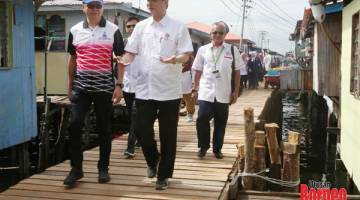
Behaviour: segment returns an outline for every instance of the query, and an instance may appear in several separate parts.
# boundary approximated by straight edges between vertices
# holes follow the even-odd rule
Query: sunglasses
[[[93,4],[87,4],[87,7],[90,9],[101,9],[102,8],[102,4],[95,3]]]
[[[224,32],[218,31],[214,31],[212,32],[211,33],[211,34],[216,35],[216,34],[223,35],[224,35]]]
[[[126,25],[126,28],[135,28],[136,25]]]

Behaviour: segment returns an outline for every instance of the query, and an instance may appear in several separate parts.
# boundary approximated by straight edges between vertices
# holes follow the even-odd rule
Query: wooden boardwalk
[[[214,157],[210,148],[204,160],[197,157],[197,141],[195,127],[195,122],[187,123],[184,117],[180,117],[178,132],[177,154],[175,167],[174,176],[170,181],[170,185],[168,189],[164,191],[158,191],[154,189],[156,179],[150,179],[145,177],[146,173],[146,165],[140,149],[136,150],[136,158],[129,160],[124,158],[123,153],[126,146],[127,137],[122,137],[113,141],[113,147],[110,164],[110,169],[111,181],[106,184],[99,184],[97,181],[97,172],[98,148],[93,149],[84,153],[84,168],[85,176],[79,182],[76,187],[71,189],[63,187],[63,180],[70,169],[69,160],[49,168],[42,173],[34,175],[24,180],[0,194],[0,199],[4,199],[8,200],[15,199],[19,200],[26,199],[73,199],[98,200],[141,199],[191,199],[195,200],[218,199],[222,192],[237,156],[236,144],[244,140],[243,107],[250,106],[254,108],[255,116],[259,115],[266,100],[270,94],[270,90],[258,89],[260,90],[246,90],[239,99],[237,104],[230,107],[230,114],[223,147],[224,159],[219,160]]]

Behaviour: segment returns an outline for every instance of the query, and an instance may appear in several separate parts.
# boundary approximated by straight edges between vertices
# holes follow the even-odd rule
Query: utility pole
[[[260,31],[260,36],[261,38],[260,42],[261,40],[261,50],[263,53],[263,48],[265,37],[268,32],[266,31]]]
[[[248,0],[243,0],[243,7],[242,20],[241,35],[240,44],[239,46],[240,50],[244,51],[246,49],[243,49],[243,45],[242,47],[243,43],[244,29],[245,18],[246,8],[247,8],[246,4]]]
[[[269,52],[270,50],[270,39],[267,39],[268,46],[267,44],[268,48],[267,48]]]

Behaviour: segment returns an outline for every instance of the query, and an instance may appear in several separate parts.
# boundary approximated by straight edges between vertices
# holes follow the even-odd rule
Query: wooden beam
[[[254,173],[255,171],[254,167],[255,161],[254,156],[255,152],[254,151],[255,133],[254,112],[253,108],[247,107],[244,109],[245,129],[245,167],[244,172],[247,173]],[[253,187],[253,183],[254,179],[255,178],[246,176],[244,177],[243,178],[243,187],[246,189],[252,189]]]

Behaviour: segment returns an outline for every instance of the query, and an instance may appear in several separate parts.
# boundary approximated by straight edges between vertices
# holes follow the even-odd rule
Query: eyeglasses
[[[135,28],[136,25],[126,25],[126,28]]]
[[[224,32],[218,31],[214,31],[210,33],[214,35],[218,34],[222,36],[223,34],[224,36]]]
[[[98,9],[101,9],[102,7],[102,5],[97,3],[93,4],[87,4],[87,7],[90,9],[96,9],[94,8]]]

